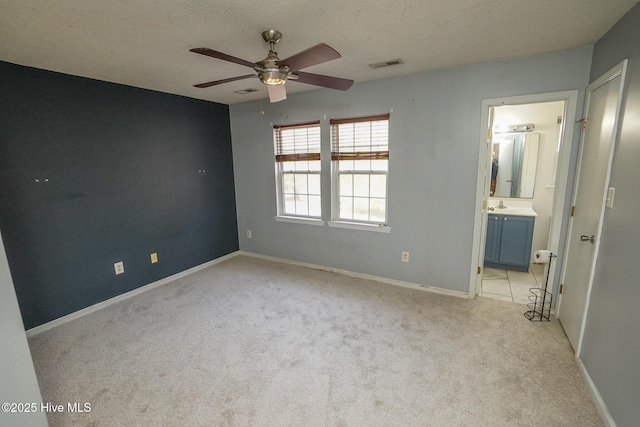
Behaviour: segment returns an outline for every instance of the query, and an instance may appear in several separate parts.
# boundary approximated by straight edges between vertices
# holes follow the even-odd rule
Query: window
[[[320,121],[299,124],[274,125],[275,160],[278,200],[278,216],[287,216],[321,218],[321,183],[320,174],[321,168],[320,155]]]
[[[337,221],[343,221],[379,224],[385,224],[387,220],[387,184],[389,151],[388,134],[389,114],[384,115],[347,119],[334,119],[330,120],[332,150],[331,154],[333,178],[333,219]]]

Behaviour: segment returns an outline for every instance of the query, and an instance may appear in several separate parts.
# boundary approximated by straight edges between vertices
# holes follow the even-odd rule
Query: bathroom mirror
[[[494,197],[509,198],[533,198],[538,154],[539,133],[506,133],[495,135],[492,141],[492,155],[490,195]]]

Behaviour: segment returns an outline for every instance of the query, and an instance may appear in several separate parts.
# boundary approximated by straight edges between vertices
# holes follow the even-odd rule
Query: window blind
[[[320,121],[282,125],[274,125],[274,138],[276,162],[304,161],[319,160],[321,151],[320,144]]]
[[[332,142],[332,149],[331,156],[332,160],[383,160],[389,158],[388,134],[388,126],[389,114],[370,116],[347,119],[330,119]]]

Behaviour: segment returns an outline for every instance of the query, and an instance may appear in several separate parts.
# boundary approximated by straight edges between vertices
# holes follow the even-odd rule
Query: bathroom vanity
[[[533,234],[536,212],[529,208],[514,208],[496,209],[489,211],[488,217],[484,263],[485,267],[522,271],[528,271],[531,255]]]

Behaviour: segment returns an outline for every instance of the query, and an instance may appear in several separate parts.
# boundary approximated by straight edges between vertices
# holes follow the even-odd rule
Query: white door
[[[586,110],[586,129],[582,135],[579,164],[573,205],[575,209],[570,228],[564,267],[564,286],[558,310],[558,317],[574,350],[579,353],[580,344],[592,278],[594,272],[606,197],[606,188],[609,180],[611,159],[613,152],[624,72],[626,62],[621,64],[589,86],[587,91]]]

